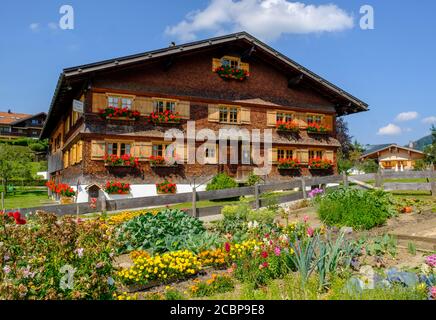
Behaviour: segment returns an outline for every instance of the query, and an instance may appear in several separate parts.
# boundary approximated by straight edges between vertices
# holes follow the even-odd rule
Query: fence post
[[[349,185],[348,177],[345,171],[343,173],[343,181],[344,187],[348,187]]]
[[[256,210],[259,210],[260,208],[259,190],[259,186],[257,182],[254,187],[255,187],[255,206]]]
[[[382,175],[381,172],[380,167],[375,175],[375,187],[377,188],[381,188],[383,183]]]
[[[196,187],[194,186],[192,189],[192,214],[193,216],[198,218],[200,216],[197,213],[197,209],[196,205],[197,197]]]
[[[434,168],[434,166],[431,166],[431,173],[430,177],[431,177],[430,181],[431,185],[431,192],[432,196],[436,196],[436,174]]]
[[[101,193],[100,197],[101,207],[101,211],[102,213],[106,213],[107,208],[106,207],[106,199],[103,193],[102,195]]]
[[[307,199],[306,185],[304,177],[302,177],[301,180],[302,186],[303,198],[306,199]]]

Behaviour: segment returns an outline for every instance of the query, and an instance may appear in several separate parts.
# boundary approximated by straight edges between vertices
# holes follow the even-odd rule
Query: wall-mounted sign
[[[73,100],[73,111],[80,113],[83,113],[84,111],[84,103],[81,101],[77,100]]]

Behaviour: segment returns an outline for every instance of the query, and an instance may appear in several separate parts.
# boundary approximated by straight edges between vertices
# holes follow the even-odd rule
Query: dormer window
[[[221,59],[221,65],[225,67],[229,67],[231,68],[238,69],[240,64],[240,59],[236,57],[235,57],[226,56]]]

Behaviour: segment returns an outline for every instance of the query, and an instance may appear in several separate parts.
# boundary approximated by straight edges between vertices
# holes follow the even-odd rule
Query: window
[[[213,147],[208,147],[207,149],[206,147],[205,153],[205,157],[207,158],[211,158],[215,159],[215,148]]]
[[[293,114],[287,113],[277,113],[276,117],[276,121],[279,122],[289,122],[293,120]]]
[[[111,142],[107,143],[107,148],[106,148],[108,156],[109,155],[117,155],[115,156],[130,155],[131,153],[131,144],[129,143],[122,143],[114,142]]]
[[[307,118],[307,123],[310,124],[316,123],[316,124],[320,125],[322,124],[323,116],[321,115],[308,115]]]
[[[32,125],[39,125],[40,123],[38,119],[32,119],[31,122]]]
[[[235,57],[223,57],[221,60],[221,62],[222,66],[234,68],[239,68],[240,60],[239,58]]]
[[[277,156],[278,160],[287,159],[293,159],[293,150],[289,149],[278,149],[277,152]]]
[[[251,164],[251,160],[250,145],[248,145],[242,144],[241,156],[242,164]]]
[[[176,101],[172,100],[155,100],[154,103],[154,112],[162,112],[169,111],[175,113]]]
[[[115,108],[124,108],[131,109],[133,104],[133,98],[129,97],[115,96],[108,96],[108,107]]]
[[[322,159],[323,157],[324,152],[321,150],[309,150],[309,159],[320,158]]]
[[[167,145],[165,144],[153,144],[152,149],[152,156],[156,157],[158,156],[162,157],[166,157],[167,156],[166,151],[167,153]],[[171,155],[174,159],[176,155],[176,150],[174,147],[174,151],[173,149]]]
[[[220,106],[219,111],[219,121],[225,123],[238,123],[239,116],[239,109],[238,107],[226,106]]]

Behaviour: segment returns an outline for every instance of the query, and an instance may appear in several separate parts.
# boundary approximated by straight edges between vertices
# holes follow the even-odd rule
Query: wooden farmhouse
[[[129,56],[64,69],[59,78],[46,122],[40,137],[50,140],[49,173],[52,180],[80,187],[79,201],[88,201],[88,190],[96,190],[108,181],[122,181],[132,184],[131,197],[156,195],[156,184],[166,179],[177,184],[177,192],[189,192],[192,182],[202,183],[223,171],[242,183],[258,164],[252,162],[252,147],[239,142],[237,149],[229,143],[225,156],[230,157],[236,153],[239,159],[238,163],[223,163],[214,147],[204,149],[206,164],[188,163],[188,149],[178,150],[178,164],[169,165],[161,161],[170,142],[164,140],[164,133],[172,127],[187,132],[188,121],[194,121],[196,130],[207,129],[217,132],[221,129],[271,130],[273,146],[269,150],[272,168],[265,178],[270,181],[285,180],[301,175],[326,175],[336,172],[336,155],[340,144],[336,138],[335,117],[369,110],[367,104],[295,62],[247,33],[243,32]],[[120,159],[128,162],[133,156],[132,165],[111,165]],[[332,164],[316,168],[316,161]],[[205,141],[195,141],[195,146],[201,146]],[[261,141],[260,153],[266,157]]]

